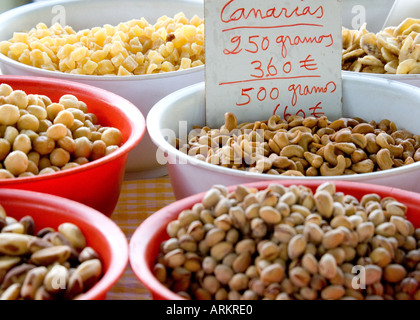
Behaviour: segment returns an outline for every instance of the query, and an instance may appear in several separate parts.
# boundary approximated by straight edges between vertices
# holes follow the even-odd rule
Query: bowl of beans
[[[365,182],[391,186],[413,191],[420,191],[419,177],[420,173],[419,129],[415,120],[420,116],[419,100],[420,91],[415,87],[374,77],[361,77],[347,73],[343,77],[343,101],[342,118],[338,119],[292,116],[285,119],[276,114],[268,119],[245,119],[249,122],[238,123],[234,114],[219,115],[225,117],[223,126],[219,128],[205,127],[205,87],[203,82],[175,92],[163,99],[153,107],[147,118],[149,134],[160,150],[161,162],[166,161],[175,195],[179,199],[206,190],[222,181],[226,184],[236,184],[262,180],[280,180],[303,177],[309,180],[329,179]]]
[[[1,188],[0,193],[0,253],[1,257],[0,276],[0,300],[68,300],[72,299],[85,300],[105,299],[107,293],[122,275],[128,262],[128,245],[124,234],[114,222],[96,210],[71,200],[47,194],[23,190],[19,191]]]
[[[384,4],[381,2],[370,1],[362,5],[359,3],[350,3],[346,5],[356,9],[343,11],[343,20],[344,26],[342,30],[343,49],[342,62],[342,68],[345,73],[350,72],[354,72],[361,76],[370,75],[376,76],[392,80],[396,80],[416,86],[420,86],[419,50],[417,45],[420,40],[419,29],[420,20],[407,17],[404,21],[400,21],[394,25],[384,28],[383,26],[392,6],[393,1],[386,1]]]
[[[0,76],[0,118],[1,126],[0,151],[1,155],[0,188],[24,189],[52,194],[74,200],[90,206],[107,215],[111,215],[117,203],[124,175],[128,153],[138,144],[145,132],[145,121],[140,111],[130,101],[105,90],[78,83],[55,79],[17,76]]]
[[[39,76],[70,80],[96,86],[115,93],[132,102],[145,116],[156,102],[168,94],[185,86],[204,80],[204,6],[201,0],[183,0],[175,2],[170,0],[154,1],[153,6],[146,0],[137,1],[131,0],[120,1],[115,11],[115,0],[77,1],[38,2],[12,10],[2,15],[0,21],[0,40],[1,44],[0,67],[3,74]],[[167,169],[156,161],[156,148],[146,133],[140,145],[130,152],[126,167],[127,177],[143,177],[164,175]]]
[[[219,184],[202,193],[178,201],[158,211],[141,224],[132,237],[129,246],[130,263],[137,277],[150,290],[154,299],[223,300],[385,300],[420,300],[419,282],[420,278],[420,241],[419,199],[417,194],[399,189],[361,183],[337,181],[331,182],[300,180],[267,181],[229,187]]]

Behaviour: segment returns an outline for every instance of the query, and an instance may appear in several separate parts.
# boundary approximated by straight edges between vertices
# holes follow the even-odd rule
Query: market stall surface
[[[167,205],[175,201],[170,182],[168,176],[156,179],[144,180],[124,181],[117,206],[111,218],[123,231],[129,240],[139,225],[150,215]],[[152,297],[148,290],[139,282],[128,264],[124,274],[107,295],[107,300],[150,300]]]

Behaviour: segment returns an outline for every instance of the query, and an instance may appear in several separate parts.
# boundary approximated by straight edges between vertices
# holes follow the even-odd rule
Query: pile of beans
[[[206,193],[202,201],[191,208],[181,212],[178,217],[167,225],[168,240],[163,242],[153,270],[157,279],[171,290],[188,299],[246,300],[269,299],[287,300],[292,299],[306,300],[327,299],[377,299],[420,300],[420,229],[415,229],[405,216],[407,209],[405,205],[390,197],[382,198],[376,194],[366,194],[359,200],[350,195],[337,192],[334,184],[328,182],[319,186],[314,194],[308,187],[296,185],[287,188],[279,184],[272,184],[260,191],[240,185],[230,194],[224,186],[216,185]]]
[[[31,216],[26,216],[18,221],[11,217],[6,215],[4,208],[0,205],[0,300],[16,300],[20,299],[31,300],[44,300],[75,299],[81,294],[87,291],[98,282],[102,274],[102,264],[98,255],[91,247],[87,246],[85,237],[79,228],[71,223],[63,223],[58,226],[58,232],[52,228],[44,228],[35,233],[35,222]]]
[[[385,119],[378,122],[372,121],[368,122],[359,118],[341,118],[335,121],[329,121],[325,116],[319,118],[311,117],[289,116],[286,121],[277,115],[272,116],[269,120],[238,124],[236,116],[231,113],[225,113],[225,124],[220,129],[212,129],[208,127],[195,127],[189,134],[186,141],[178,139],[174,142],[175,146],[184,153],[206,162],[234,169],[278,175],[307,176],[335,176],[367,173],[399,167],[420,161],[420,135],[416,135],[404,130],[399,130],[392,121]]]
[[[76,167],[101,158],[117,150],[122,142],[122,135],[118,129],[110,127],[104,127],[99,124],[96,115],[88,112],[86,104],[70,94],[62,96],[57,103],[53,103],[46,95],[27,94],[21,90],[13,90],[8,84],[0,84],[0,179],[47,174]]]
[[[48,28],[45,24],[41,23],[27,33],[21,32],[15,32],[12,39],[0,42],[0,52],[12,59],[28,65],[46,70],[75,74],[92,75],[116,75],[121,76],[160,73],[181,70],[203,65],[205,60],[204,45],[204,20],[194,15],[189,21],[181,11],[172,18],[165,16],[160,17],[154,25],[142,18],[121,23],[116,26],[106,25],[76,32],[69,26],[62,26],[58,23]]]

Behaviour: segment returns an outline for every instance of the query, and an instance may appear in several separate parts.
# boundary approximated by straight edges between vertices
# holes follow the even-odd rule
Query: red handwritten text
[[[295,85],[297,84],[293,84],[288,87],[288,91],[293,93],[292,94],[292,99],[291,101],[293,106],[295,106],[297,102],[298,95],[301,96],[305,96],[313,94],[322,93],[334,93],[337,87],[335,83],[336,82],[330,81],[324,87],[312,86],[314,87],[304,86],[303,88],[301,84]]]

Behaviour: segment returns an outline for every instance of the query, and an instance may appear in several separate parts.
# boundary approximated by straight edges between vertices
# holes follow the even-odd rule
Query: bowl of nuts
[[[23,189],[52,194],[77,201],[92,207],[107,215],[111,215],[117,203],[124,175],[128,153],[138,144],[145,132],[145,121],[140,111],[129,101],[108,91],[94,87],[69,81],[45,78],[14,76],[0,76],[0,119],[1,127],[0,150],[0,188]]]
[[[129,246],[130,264],[139,280],[149,289],[154,299],[229,300],[257,300],[261,299],[282,300],[420,300],[420,241],[419,198],[417,194],[399,189],[360,183],[339,181],[331,182],[300,180],[285,181],[267,181],[229,187],[217,184],[207,191],[178,201],[158,211],[141,224],[132,237]]]
[[[152,108],[147,118],[149,134],[159,148],[159,161],[166,161],[174,192],[177,199],[208,190],[211,186],[221,182],[230,185],[262,180],[279,180],[304,178],[310,180],[345,180],[378,184],[420,192],[420,139],[418,126],[414,120],[420,117],[420,92],[418,88],[395,81],[391,81],[375,77],[362,77],[352,74],[343,74],[343,101],[342,118],[338,119],[293,116],[283,119],[277,114],[267,119],[250,119],[245,123],[238,123],[234,114],[225,114],[225,124],[219,128],[205,127],[205,87],[203,83],[184,88],[164,98]]]
[[[124,234],[116,224],[98,211],[79,203],[56,196],[23,190],[18,192],[14,190],[1,188],[0,194],[0,300],[56,300],[69,299],[92,300],[105,299],[107,293],[122,275],[128,262],[128,245]]]
[[[362,25],[359,29],[354,29],[350,27],[343,27],[342,32],[342,43],[343,47],[342,56],[342,69],[345,73],[352,72],[359,74],[360,76],[371,75],[393,80],[399,81],[420,87],[420,38],[418,26],[420,25],[420,20],[408,17],[398,25],[387,27],[377,32],[372,32],[369,28],[372,22],[376,23],[385,21],[385,16],[383,21],[376,17],[376,21],[368,21]],[[369,8],[369,3],[367,10],[375,11],[377,4],[372,3],[373,6]]]
[[[75,81],[105,89],[121,96],[130,101],[145,115],[156,102],[168,94],[178,89],[204,80],[204,3],[199,0],[182,0],[178,1],[164,0],[154,1],[152,6],[148,0],[124,0],[119,2],[117,11],[113,0],[73,1],[65,0],[33,3],[7,12],[0,16],[0,68],[3,74],[49,77]],[[126,168],[127,178],[152,177],[166,174],[166,167],[159,164],[156,160],[156,149],[147,133],[140,144],[130,152]]]

